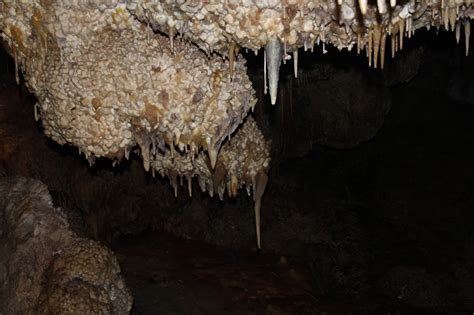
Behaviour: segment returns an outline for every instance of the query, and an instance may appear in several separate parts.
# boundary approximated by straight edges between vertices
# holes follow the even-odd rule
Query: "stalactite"
[[[269,87],[271,100],[271,104],[274,105],[276,104],[277,95],[278,91],[279,71],[280,66],[282,58],[281,46],[281,42],[277,39],[273,39],[265,46],[267,66]]]

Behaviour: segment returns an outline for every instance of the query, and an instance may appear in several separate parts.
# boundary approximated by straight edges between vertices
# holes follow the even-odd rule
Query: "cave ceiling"
[[[69,1],[43,0],[26,1],[2,0],[0,4],[0,34],[16,65],[18,82],[22,72],[27,88],[38,98],[34,110],[35,118],[41,121],[46,135],[61,144],[73,145],[93,164],[95,157],[106,157],[116,162],[129,157],[131,151],[139,147],[145,170],[168,177],[176,193],[179,179],[186,178],[191,196],[194,177],[202,190],[211,194],[235,196],[238,189],[243,187],[254,197],[258,236],[261,197],[265,189],[270,161],[270,141],[265,138],[251,117],[246,118],[257,102],[254,90],[247,74],[245,58],[238,51],[263,51],[264,89],[272,104],[276,103],[280,65],[292,61],[295,77],[298,73],[298,53],[320,45],[325,54],[327,44],[340,49],[354,50],[368,58],[368,67],[383,68],[388,54],[394,57],[404,44],[420,28],[433,28],[453,31],[458,42],[464,37],[466,55],[469,51],[470,21],[474,16],[473,0],[366,1],[338,0],[207,0],[144,1],[132,0],[73,0]]]

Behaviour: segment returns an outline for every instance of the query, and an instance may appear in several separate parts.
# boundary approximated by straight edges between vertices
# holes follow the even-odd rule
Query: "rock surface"
[[[112,252],[97,242],[80,238],[70,230],[65,214],[59,209],[53,206],[47,187],[38,181],[21,177],[5,177],[0,180],[0,284],[0,312],[6,314],[66,314],[91,313],[126,314],[131,310],[132,298],[120,274],[118,262]]]

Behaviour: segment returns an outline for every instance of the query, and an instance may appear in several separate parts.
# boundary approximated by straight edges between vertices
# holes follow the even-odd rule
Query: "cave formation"
[[[222,313],[230,307],[237,313],[314,313],[326,310],[379,312],[407,307],[411,311],[472,311],[474,237],[470,231],[474,171],[465,160],[474,151],[469,106],[474,105],[473,60],[469,54],[470,20],[474,15],[473,1],[321,1],[297,0],[273,1],[5,1],[0,2],[0,35],[3,40],[0,91],[0,176],[0,313],[174,313]],[[408,141],[414,148],[400,146],[393,130],[407,126],[417,141],[432,143],[431,136],[415,128],[440,124],[439,146],[451,153],[428,152],[422,144]],[[177,265],[173,272],[186,274],[187,279],[170,285],[157,265],[152,276],[139,267],[148,250],[165,264]],[[212,259],[228,264],[227,269],[216,267],[214,274],[182,266],[163,250],[195,256],[196,264],[212,268]],[[191,288],[203,278],[220,279],[198,303],[201,310],[193,310]],[[266,254],[232,264],[223,252],[244,256],[255,247]],[[415,163],[396,152],[390,166],[390,145],[415,155]],[[144,247],[135,239],[148,240],[154,232],[164,233]],[[441,183],[452,179],[463,182],[443,191]],[[217,247],[196,243],[190,250],[182,240],[203,241]],[[154,307],[148,295],[170,300]],[[438,176],[432,175],[436,159],[442,161]],[[256,293],[250,295],[235,270]],[[133,272],[150,277],[145,285]],[[416,261],[433,257],[433,266]],[[171,291],[169,297],[152,285]],[[429,221],[429,206],[437,211]],[[428,177],[431,185],[417,185]],[[375,292],[383,291],[382,303]],[[184,303],[174,302],[183,294]],[[422,120],[405,118],[427,116]]]

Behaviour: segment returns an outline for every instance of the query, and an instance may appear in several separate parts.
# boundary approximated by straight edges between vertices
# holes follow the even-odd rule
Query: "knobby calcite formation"
[[[210,58],[189,43],[177,39],[171,46],[167,38],[152,33],[129,16],[120,6],[103,13],[98,9],[76,7],[58,2],[55,6],[45,7],[38,6],[29,12],[18,4],[9,8],[25,15],[23,24],[18,18],[6,21],[4,31],[16,58],[25,70],[25,78],[28,85],[38,98],[38,115],[42,118],[46,134],[58,142],[75,144],[87,157],[104,156],[120,160],[136,144],[135,139],[141,132],[154,133],[161,146],[177,147],[181,151],[189,150],[191,154],[196,154],[201,147],[207,150],[214,165],[217,153],[225,137],[233,133],[256,101],[251,84],[246,74],[243,60],[238,58],[231,78],[228,65],[215,55]],[[149,168],[147,160],[144,168]]]
[[[60,209],[53,207],[51,197],[46,186],[39,181],[20,177],[0,178],[0,313],[5,314],[128,314],[132,305],[132,297],[121,276],[118,262],[112,251],[97,242],[81,238],[70,229],[64,212]]]
[[[0,10],[0,29],[18,67],[24,70],[25,83],[38,99],[35,109],[36,118],[41,119],[47,135],[61,144],[73,144],[92,164],[96,157],[106,157],[119,162],[123,157],[128,159],[131,150],[138,144],[145,169],[168,176],[176,192],[178,176],[187,178],[190,191],[192,178],[196,177],[202,189],[212,195],[217,191],[222,199],[226,186],[231,196],[235,196],[237,187],[254,185],[255,213],[259,213],[261,196],[265,188],[266,180],[259,180],[269,169],[269,143],[265,140],[253,121],[249,120],[241,126],[232,145],[222,147],[225,140],[230,139],[256,102],[255,93],[246,73],[245,60],[235,52],[228,61],[216,54],[208,55],[189,42],[156,34],[145,24],[141,23],[127,10],[125,1],[3,1]],[[235,169],[236,165],[243,168],[238,173]]]
[[[315,43],[322,44],[322,51],[326,53],[325,44],[332,44],[340,50],[346,48],[350,50],[356,45],[358,53],[365,47],[370,66],[383,68],[386,49],[390,49],[393,56],[398,49],[403,49],[403,37],[411,37],[417,29],[435,27],[456,30],[456,41],[460,41],[462,27],[464,27],[466,55],[469,49],[470,21],[474,16],[473,0],[415,0],[411,1],[377,0],[375,5],[369,5],[367,0],[220,0],[199,1],[169,0],[164,1],[152,0],[131,0],[126,7],[140,19],[150,24],[155,28],[171,35],[182,34],[207,51],[216,51],[233,56],[236,46],[256,50],[265,47],[266,60],[264,66],[269,68],[269,78],[271,101],[276,102],[278,75],[280,62],[290,59],[288,52],[293,52],[296,76],[297,70],[298,48],[302,47],[313,50]],[[391,44],[391,48],[386,48],[388,40]]]

